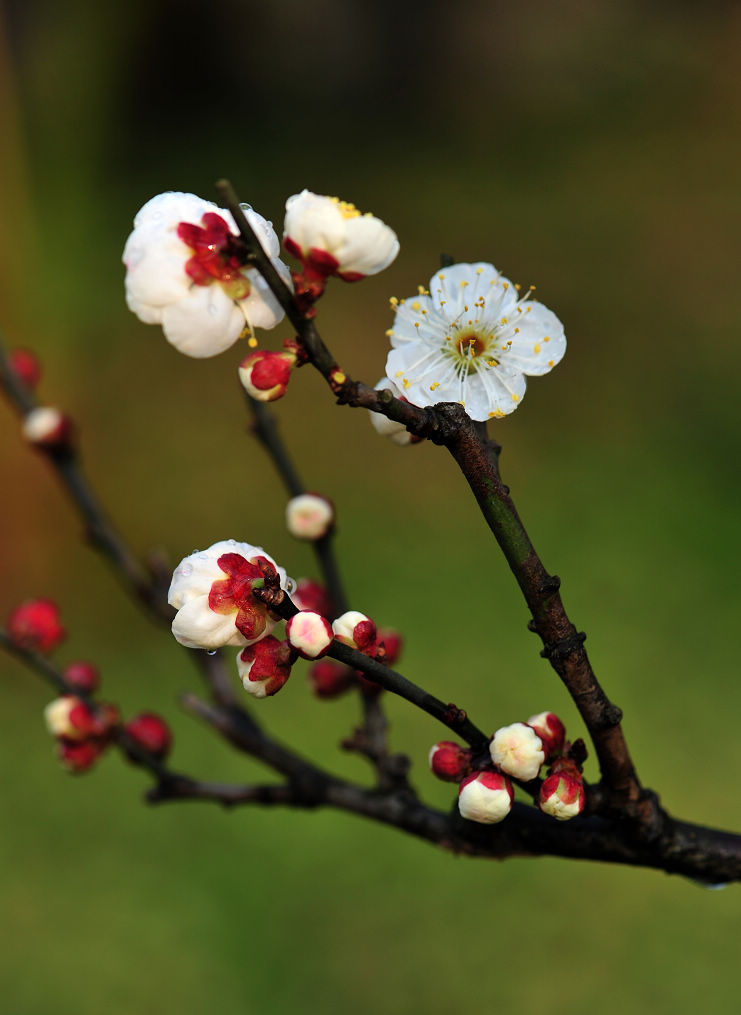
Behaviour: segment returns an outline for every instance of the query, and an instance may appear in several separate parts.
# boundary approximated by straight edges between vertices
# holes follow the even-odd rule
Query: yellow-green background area
[[[313,572],[311,553],[283,530],[283,488],[249,435],[235,371],[241,348],[204,362],[184,358],[124,308],[120,253],[135,211],[153,194],[171,188],[212,196],[212,181],[228,174],[243,197],[280,227],[284,197],[305,187],[354,201],[395,226],[402,254],[386,273],[355,286],[332,283],[317,320],[345,369],[373,384],[384,372],[389,295],[404,297],[427,281],[443,251],[461,260],[490,260],[559,313],[570,341],[566,358],[548,378],[534,379],[519,410],[497,428],[505,477],[547,567],[564,577],[564,598],[608,692],[625,710],[625,731],[641,776],[671,811],[692,820],[739,830],[738,507],[741,156],[738,5],[642,2],[355,4],[340,0],[251,4],[18,2],[3,11],[0,315],[4,332],[39,351],[46,370],[40,396],[78,419],[86,466],[117,523],[138,551],[165,546],[173,560],[224,537],[261,543],[296,576]],[[59,768],[40,715],[50,691],[12,660],[1,659],[0,1009],[9,1015],[369,1013],[441,1015],[452,1011],[726,1013],[738,1011],[739,889],[714,892],[661,873],[554,859],[466,860],[349,815],[190,805],[149,808],[140,801],[148,780],[112,753],[89,775],[73,779]],[[353,605],[405,634],[404,672],[490,730],[549,707],[565,716],[572,737],[584,733],[574,708],[539,652],[518,592],[451,459],[431,444],[402,450],[375,436],[364,412],[335,408],[319,376],[303,369],[275,410],[309,487],[335,498],[340,516],[337,545]],[[203,777],[243,781],[267,776],[178,709],[180,692],[201,689],[196,669],[170,637],[138,613],[80,537],[80,524],[42,460],[22,447],[15,415],[1,406],[2,500],[0,614],[30,595],[58,598],[71,635],[55,659],[90,658],[103,668],[105,694],[125,710],[159,709],[175,729],[174,766]],[[280,696],[253,706],[277,736],[336,772],[368,782],[368,766],[337,747],[358,718],[358,701],[315,702],[300,663]],[[393,745],[412,754],[414,783],[430,802],[447,809],[455,792],[427,774],[426,751],[445,731],[399,699],[388,701]],[[290,332],[283,326],[262,339],[272,349]]]

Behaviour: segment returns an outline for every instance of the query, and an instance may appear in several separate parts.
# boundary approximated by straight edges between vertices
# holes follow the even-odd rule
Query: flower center
[[[486,347],[485,343],[476,332],[470,332],[456,339],[455,344],[459,355],[468,358],[474,358],[480,355],[485,351]]]
[[[469,327],[456,337],[452,335],[446,336],[443,352],[454,361],[459,374],[467,374],[473,367],[473,362],[479,358],[484,357],[488,366],[497,366],[499,361],[486,353],[494,339],[494,334],[479,331]]]
[[[202,218],[200,226],[185,222],[178,223],[177,235],[193,252],[193,256],[186,262],[185,269],[186,273],[196,285],[206,286],[215,281],[219,282],[228,296],[235,300],[243,299],[250,294],[250,282],[241,272],[244,265],[244,249],[240,240],[232,234],[226,221],[219,214],[208,212]]]
[[[343,201],[333,196],[331,199],[338,209],[344,219],[349,219],[361,216],[362,213],[351,203]]]

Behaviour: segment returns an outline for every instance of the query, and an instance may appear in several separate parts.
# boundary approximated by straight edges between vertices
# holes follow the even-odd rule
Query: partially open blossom
[[[168,725],[162,718],[153,713],[141,713],[125,724],[124,729],[128,736],[149,753],[160,759],[165,758],[171,749],[172,735]]]
[[[92,739],[78,741],[70,740],[62,737],[57,739],[57,749],[59,760],[68,771],[74,774],[79,774],[90,769],[104,751],[107,745],[107,741]]]
[[[331,616],[333,611],[331,600],[328,591],[318,582],[309,578],[299,578],[291,596],[293,603],[301,610],[312,610],[324,616]]]
[[[126,297],[129,308],[144,322],[161,324],[167,340],[185,355],[201,358],[216,355],[231,346],[246,328],[273,328],[285,315],[258,271],[245,267],[242,246],[235,223],[228,211],[189,193],[168,192],[155,196],[140,209],[134,220],[134,228],[125,245],[123,260],[126,267]],[[290,283],[289,271],[278,258],[279,242],[271,224],[250,208],[244,205],[245,216],[282,279]]]
[[[458,809],[462,817],[482,824],[491,824],[501,822],[510,812],[514,795],[511,784],[507,778],[498,773],[487,771],[480,771],[464,778],[459,787]]]
[[[469,771],[471,760],[471,752],[463,748],[457,743],[450,741],[441,741],[433,746],[429,753],[429,765],[432,772],[441,780],[451,782],[459,782]]]
[[[335,516],[334,507],[331,501],[321,495],[313,493],[305,493],[292,498],[286,506],[286,524],[289,532],[297,538],[312,541],[317,540],[326,535],[334,523]]]
[[[355,682],[354,672],[348,667],[329,659],[322,659],[310,667],[308,677],[312,690],[317,697],[325,699],[335,698],[349,689]]]
[[[399,244],[395,233],[379,219],[369,213],[362,214],[354,205],[334,197],[318,195],[304,189],[287,200],[284,233],[284,243],[287,250],[302,261],[306,267],[322,276],[337,275],[345,281],[355,281],[379,272],[388,266],[398,254]]]
[[[545,758],[542,742],[533,728],[523,723],[514,723],[496,731],[490,744],[490,752],[493,762],[504,772],[513,777],[527,781],[536,777]]]
[[[12,611],[7,622],[8,635],[14,643],[25,648],[45,653],[57,646],[67,634],[60,622],[59,610],[55,603],[46,599],[37,599],[24,602]]]
[[[518,406],[526,390],[526,375],[541,375],[550,371],[563,357],[566,345],[563,326],[556,316],[542,304],[530,298],[531,289],[521,298],[517,288],[489,263],[455,264],[434,274],[426,291],[397,302],[395,318],[389,335],[392,347],[386,363],[386,376],[401,388],[409,401],[421,407],[448,400],[461,403],[473,420],[504,417]]]
[[[565,727],[562,721],[552,712],[543,712],[529,718],[526,723],[533,728],[540,739],[542,743],[546,761],[561,752],[564,746],[565,736]]]
[[[333,633],[331,625],[324,617],[314,611],[301,611],[288,620],[286,627],[286,634],[290,644],[295,651],[304,658],[315,659],[323,655],[330,646],[333,640]]]
[[[265,402],[277,400],[285,394],[292,370],[296,362],[296,355],[290,351],[274,352],[263,350],[254,350],[239,364],[239,380],[249,395],[256,400]]]
[[[22,428],[23,435],[31,444],[44,448],[54,448],[61,449],[69,446],[72,434],[72,425],[70,419],[59,410],[53,407],[46,406],[33,408],[23,419]]]
[[[400,446],[406,446],[420,442],[424,439],[411,434],[403,424],[390,419],[381,413],[369,410],[370,421],[376,432]],[[404,401],[409,401],[394,383],[385,377],[375,385],[375,390],[390,390],[394,396]]]
[[[168,602],[178,611],[172,623],[173,634],[178,642],[187,647],[211,650],[228,645],[241,646],[253,644],[270,633],[276,622],[265,605],[252,596],[252,589],[262,587],[268,580],[277,582],[286,591],[288,579],[285,572],[262,548],[230,539],[216,543],[204,551],[194,553],[183,559],[174,572],[168,595]]]
[[[100,674],[98,668],[91,663],[83,661],[77,661],[69,664],[63,669],[63,675],[68,684],[75,690],[90,693],[94,691],[98,688],[100,681]]]
[[[377,631],[374,623],[365,615],[357,611],[348,611],[334,621],[332,627],[335,637],[343,643],[362,652],[375,646]]]
[[[17,347],[11,350],[8,355],[10,366],[26,387],[32,390],[36,388],[41,378],[42,372],[41,365],[35,354],[29,350],[21,347]]]
[[[546,778],[541,785],[538,803],[541,811],[559,820],[569,820],[582,812],[585,804],[585,795],[582,777],[575,769],[566,768],[563,770],[555,771]]]
[[[69,740],[78,741],[101,735],[105,732],[105,724],[100,721],[90,706],[85,702],[73,695],[63,695],[48,704],[44,710],[45,720],[50,733],[56,737],[63,737]]]
[[[258,698],[274,695],[283,687],[290,675],[292,662],[295,657],[288,642],[281,642],[270,634],[260,641],[245,648],[237,655],[237,665],[239,674],[246,691]]]

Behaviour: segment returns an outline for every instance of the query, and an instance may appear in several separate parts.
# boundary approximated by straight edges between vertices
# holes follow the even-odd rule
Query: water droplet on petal
[[[291,578],[287,576],[286,583],[286,590],[290,596],[295,592],[297,585],[295,581]]]
[[[213,317],[217,316],[218,312],[218,308],[213,303],[209,303],[207,310],[208,314]]]
[[[193,570],[192,565],[188,563],[183,563],[179,570],[182,577],[187,577],[191,574]]]

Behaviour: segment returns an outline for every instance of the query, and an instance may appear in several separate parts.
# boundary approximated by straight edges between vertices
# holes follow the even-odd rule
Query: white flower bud
[[[369,617],[357,611],[348,611],[333,622],[332,627],[335,638],[352,648],[363,649],[375,641],[376,631],[375,625]]]
[[[496,731],[490,745],[491,758],[498,767],[509,775],[528,782],[537,776],[545,758],[541,740],[531,727],[523,723],[514,723]]]
[[[45,447],[57,447],[65,444],[69,436],[70,426],[68,418],[59,410],[53,407],[38,407],[33,409],[25,416],[22,426],[22,434],[30,443]]]
[[[497,772],[481,771],[465,778],[461,783],[459,789],[458,808],[462,817],[482,824],[491,824],[500,822],[510,813],[513,799],[513,791],[509,780]]]
[[[318,540],[327,534],[334,522],[334,509],[332,503],[327,499],[317,494],[307,493],[291,498],[286,507],[286,522],[289,532],[297,538],[305,540]]]
[[[290,644],[303,658],[316,659],[323,655],[332,643],[333,639],[333,631],[328,621],[318,613],[311,611],[303,611],[290,618],[286,626],[286,633]]]

